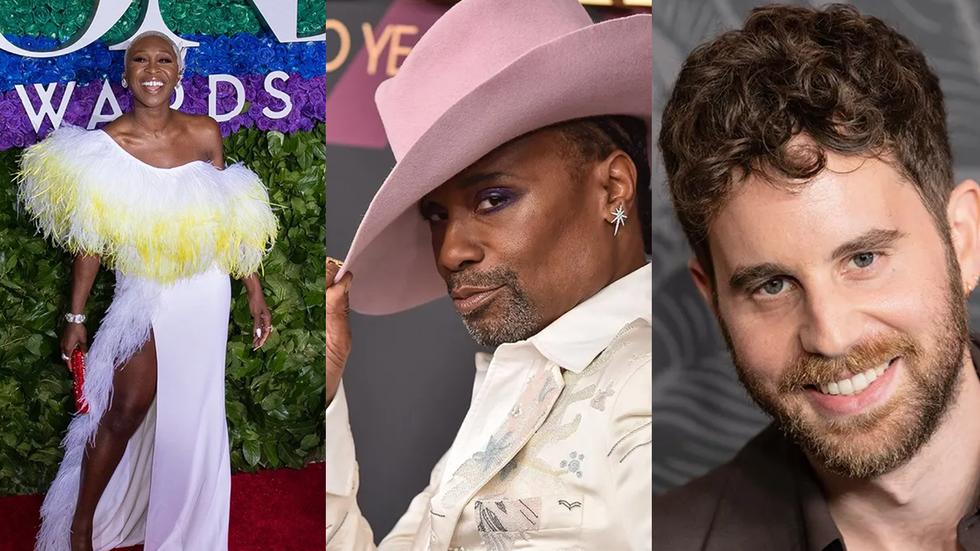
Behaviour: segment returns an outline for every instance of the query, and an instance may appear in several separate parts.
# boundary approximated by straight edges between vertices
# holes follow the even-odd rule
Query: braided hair
[[[560,131],[574,148],[574,153],[581,165],[592,162],[604,160],[614,151],[621,150],[629,156],[637,170],[636,194],[638,212],[641,226],[644,249],[647,255],[651,254],[652,224],[652,206],[651,171],[649,157],[649,129],[644,121],[636,117],[620,115],[606,115],[565,121],[549,127]]]

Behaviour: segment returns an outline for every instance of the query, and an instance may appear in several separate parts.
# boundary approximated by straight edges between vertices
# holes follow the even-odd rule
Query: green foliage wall
[[[324,457],[324,356],[325,225],[322,217],[325,200],[325,162],[324,125],[320,122],[312,131],[288,134],[247,129],[224,139],[226,163],[241,162],[257,173],[267,185],[281,225],[279,240],[265,261],[262,282],[276,329],[261,350],[251,350],[252,321],[243,284],[233,281],[226,376],[227,408],[233,472],[286,466],[296,468]],[[68,300],[71,258],[42,239],[17,203],[14,179],[21,150],[0,151],[0,496],[44,492],[56,474],[62,455],[60,443],[74,410],[70,374],[60,359],[59,341]],[[112,296],[113,274],[101,270],[87,306],[89,342]]]

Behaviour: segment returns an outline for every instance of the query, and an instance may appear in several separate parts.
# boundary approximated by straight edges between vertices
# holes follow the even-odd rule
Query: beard
[[[528,295],[521,285],[516,272],[500,267],[483,272],[455,272],[450,274],[447,280],[447,286],[449,291],[462,286],[491,287],[500,287],[497,295],[474,310],[461,314],[462,321],[473,339],[482,346],[495,347],[501,344],[520,341],[531,337],[539,330],[541,317]]]
[[[773,419],[775,425],[810,457],[834,474],[852,478],[871,478],[889,472],[909,462],[936,432],[958,391],[965,350],[969,340],[968,320],[963,292],[958,281],[959,268],[950,246],[947,251],[948,276],[944,304],[932,343],[923,343],[904,333],[883,335],[858,344],[846,356],[830,357],[803,353],[787,368],[777,381],[765,380],[739,359],[727,328],[719,316],[719,323],[740,380],[755,403]],[[850,377],[901,356],[903,383],[885,404],[845,418],[826,418],[815,411],[806,396],[805,387]]]

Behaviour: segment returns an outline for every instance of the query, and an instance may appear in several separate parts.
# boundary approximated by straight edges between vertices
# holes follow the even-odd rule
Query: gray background
[[[449,446],[468,405],[474,370],[473,355],[478,349],[470,339],[447,298],[410,311],[383,317],[352,315],[353,348],[345,379],[361,474],[359,503],[379,539],[390,529],[414,495],[426,485],[430,468]],[[684,268],[689,254],[661,188],[663,174],[654,158],[654,431],[654,495],[683,483],[730,458],[766,421],[746,398],[736,380],[716,326]],[[863,11],[884,18],[919,44],[941,78],[946,97],[959,179],[980,177],[980,0],[864,0],[851,2]],[[659,107],[687,52],[725,28],[737,27],[756,2],[745,0],[656,0],[653,7],[655,56],[654,85],[655,107]],[[344,256],[364,211],[394,162],[390,151],[328,146],[327,255]],[[327,18],[374,21],[380,19],[391,0],[329,0]],[[972,318],[980,320],[980,301],[971,301]],[[359,33],[352,33],[354,52],[364,45]],[[328,90],[342,71],[327,75]]]

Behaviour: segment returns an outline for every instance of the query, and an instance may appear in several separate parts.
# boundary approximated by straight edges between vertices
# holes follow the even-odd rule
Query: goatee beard
[[[447,280],[448,292],[463,285],[490,288],[499,287],[501,288],[490,301],[471,311],[460,314],[463,322],[471,336],[479,345],[490,347],[525,340],[538,332],[540,328],[540,318],[529,297],[522,287],[516,272],[500,267],[482,272],[472,272],[464,271],[451,273]]]

